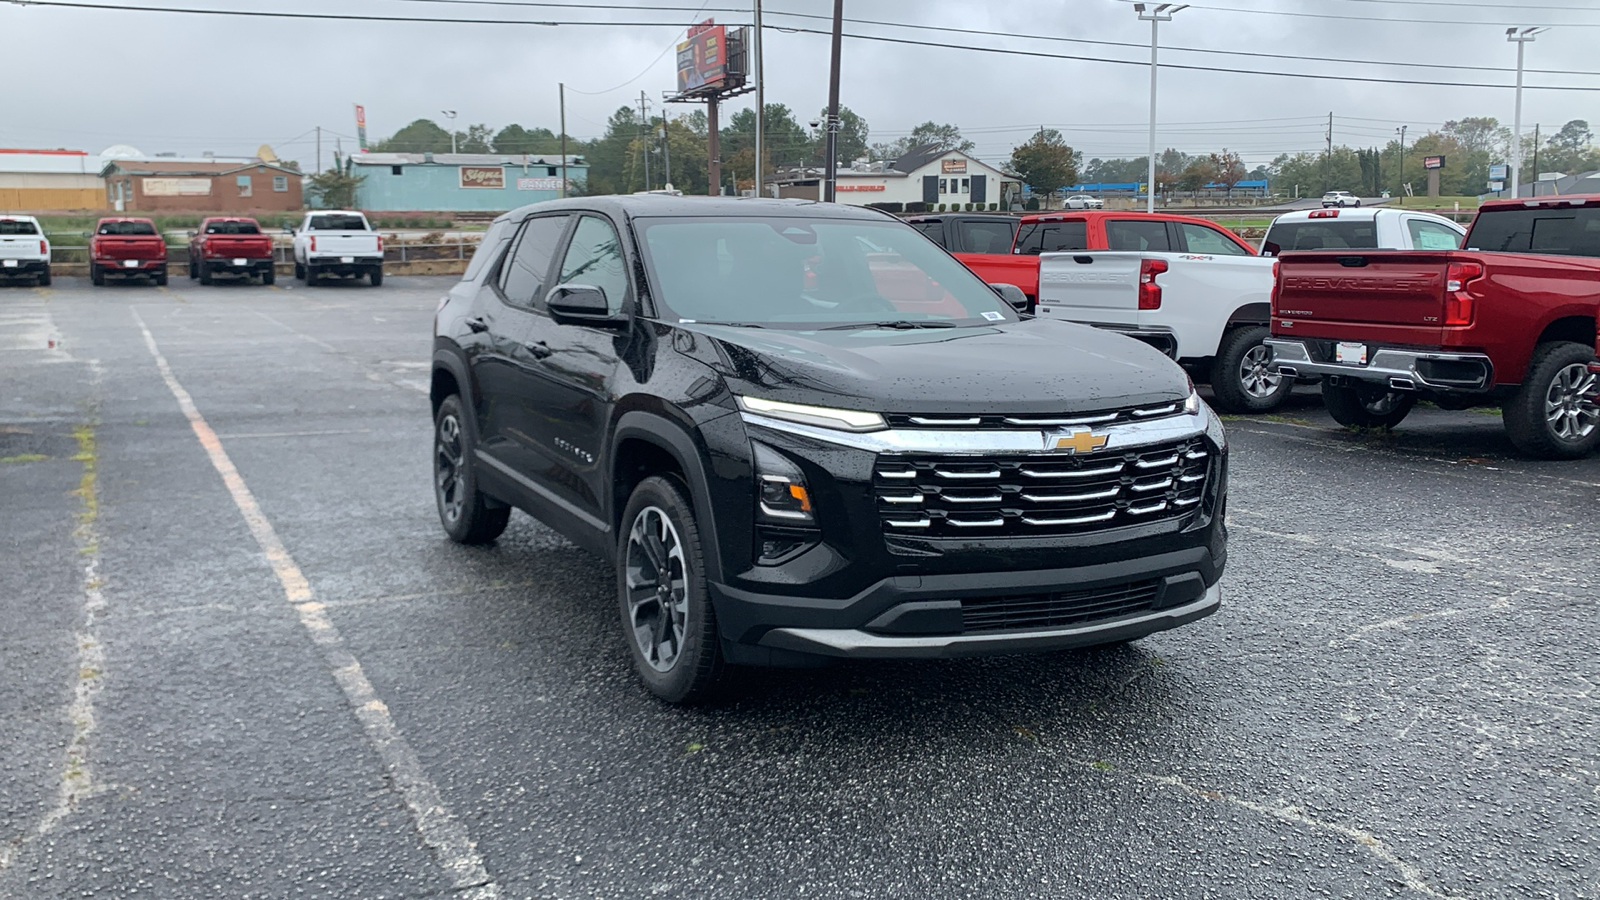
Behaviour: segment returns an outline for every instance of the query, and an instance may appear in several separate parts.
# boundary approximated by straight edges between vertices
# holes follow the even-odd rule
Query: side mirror
[[[90,231],[86,231],[81,234],[85,238],[91,238],[95,235]]]
[[[627,323],[630,318],[624,313],[614,313],[610,310],[605,293],[599,287],[577,284],[559,285],[550,291],[546,298],[546,308],[557,323],[606,327],[617,327]]]
[[[1015,285],[1003,283],[993,283],[988,286],[1003,300],[1019,313],[1024,313],[1028,311],[1029,302],[1025,293]]]
[[[197,237],[199,232],[196,230],[189,230],[187,233],[190,238]]]

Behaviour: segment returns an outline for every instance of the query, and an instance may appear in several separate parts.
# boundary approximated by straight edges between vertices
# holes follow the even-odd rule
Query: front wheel
[[[1415,402],[1415,395],[1405,392],[1391,391],[1380,388],[1335,386],[1325,381],[1322,386],[1324,402],[1330,414],[1338,423],[1347,427],[1389,429],[1399,424],[1409,413]]]
[[[448,536],[459,544],[478,545],[492,543],[507,527],[511,511],[509,506],[496,503],[478,490],[473,459],[474,440],[459,395],[451,395],[442,402],[435,418],[434,465],[434,486],[441,523]]]
[[[719,633],[704,576],[703,551],[693,507],[677,482],[655,475],[642,481],[632,494],[621,520],[624,526],[617,555],[618,585],[622,623],[637,674],[655,696],[670,703],[694,703],[712,695],[724,671]]]
[[[1221,410],[1231,413],[1264,413],[1278,408],[1285,403],[1293,390],[1295,380],[1277,374],[1272,368],[1272,354],[1264,343],[1270,330],[1262,326],[1249,326],[1236,329],[1226,334],[1213,363],[1210,380],[1216,404]]]
[[[1502,407],[1502,416],[1506,430],[1513,444],[1524,453],[1544,459],[1574,459],[1584,457],[1600,446],[1600,377],[1587,368],[1595,356],[1589,347],[1574,342],[1553,342],[1541,345],[1536,349],[1518,393]]]

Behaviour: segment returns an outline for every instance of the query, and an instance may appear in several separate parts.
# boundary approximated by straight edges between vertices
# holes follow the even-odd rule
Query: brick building
[[[294,211],[303,208],[302,172],[262,160],[191,160],[156,158],[152,159],[109,159],[100,174],[104,178],[107,204],[112,210],[133,212],[194,211],[247,214],[254,212]]]

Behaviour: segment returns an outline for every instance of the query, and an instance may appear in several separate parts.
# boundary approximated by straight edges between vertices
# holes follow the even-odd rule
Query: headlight
[[[815,519],[811,497],[802,473],[796,465],[776,451],[760,443],[753,443],[757,497],[757,520],[771,524],[798,527],[815,525]]]
[[[871,432],[887,429],[887,424],[879,413],[827,408],[741,396],[736,398],[740,408],[744,411],[794,423],[850,432]]]

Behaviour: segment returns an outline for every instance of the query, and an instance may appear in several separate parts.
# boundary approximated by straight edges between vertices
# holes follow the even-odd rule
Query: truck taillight
[[[40,251],[41,255],[49,256],[49,251],[48,244],[46,239],[41,239],[40,244]]]
[[[1279,284],[1279,275],[1281,264],[1279,260],[1274,260],[1272,268],[1272,287],[1270,293],[1270,315],[1275,318],[1278,314],[1280,289]]]
[[[383,237],[380,234],[377,238],[377,251],[381,253],[384,249]]]
[[[317,247],[316,244],[316,237],[312,235],[309,239],[309,250],[312,252],[316,252]]]
[[[1444,324],[1448,326],[1463,326],[1472,324],[1474,309],[1474,301],[1467,289],[1471,282],[1481,277],[1484,271],[1481,264],[1474,262],[1452,262],[1447,265]]]
[[[1139,284],[1138,305],[1139,310],[1155,310],[1161,308],[1162,296],[1162,288],[1156,281],[1157,276],[1168,271],[1169,266],[1164,259],[1143,259],[1141,262]]]

